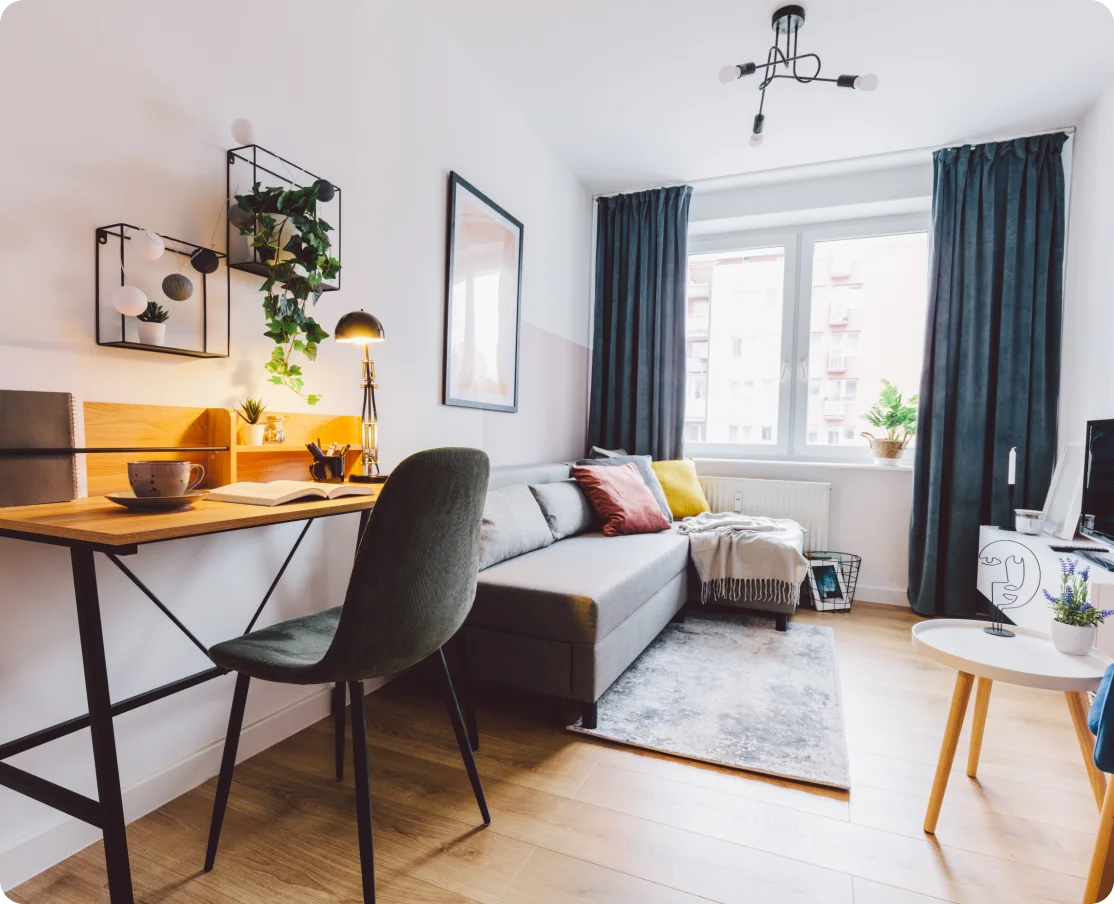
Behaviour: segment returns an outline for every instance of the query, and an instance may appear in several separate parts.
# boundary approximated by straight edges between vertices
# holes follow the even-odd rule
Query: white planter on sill
[[[141,344],[155,346],[162,346],[165,344],[166,322],[155,322],[139,321],[138,326],[139,340]]]
[[[1085,656],[1090,652],[1095,640],[1097,628],[1093,626],[1085,627],[1064,624],[1053,620],[1051,627],[1051,637],[1054,647],[1061,653],[1078,656]]]

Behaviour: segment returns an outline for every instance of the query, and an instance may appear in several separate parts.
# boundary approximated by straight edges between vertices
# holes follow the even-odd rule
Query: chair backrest
[[[323,663],[336,681],[364,680],[401,671],[437,651],[461,627],[474,601],[477,582],[480,532],[490,469],[488,456],[478,449],[444,448],[418,452],[397,465],[380,493],[361,539],[336,633]]]

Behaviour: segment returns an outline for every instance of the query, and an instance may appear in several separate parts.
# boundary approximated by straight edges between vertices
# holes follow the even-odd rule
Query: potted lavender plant
[[[1114,611],[1097,609],[1089,602],[1089,568],[1077,569],[1076,559],[1060,558],[1061,584],[1059,596],[1043,591],[1054,612],[1051,633],[1052,643],[1059,652],[1071,655],[1083,656],[1089,653],[1094,643],[1098,625],[1102,624]]]

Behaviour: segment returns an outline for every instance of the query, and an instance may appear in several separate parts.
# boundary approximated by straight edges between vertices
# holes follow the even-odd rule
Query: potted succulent
[[[883,378],[883,388],[877,401],[864,417],[871,425],[885,434],[880,438],[865,432],[861,434],[868,439],[876,465],[896,466],[902,456],[909,441],[916,434],[917,418],[917,395],[905,399],[896,386]]]
[[[166,309],[152,301],[148,303],[146,309],[137,316],[139,333],[139,340],[142,345],[161,346],[165,345],[166,322],[170,316]]]
[[[243,445],[252,446],[263,446],[265,425],[260,422],[263,412],[266,408],[266,403],[260,398],[247,398],[239,403],[239,410],[237,414],[244,423],[241,426],[241,439]]]
[[[1100,610],[1091,605],[1089,598],[1089,568],[1077,569],[1076,560],[1071,558],[1060,558],[1061,584],[1059,595],[1054,595],[1045,590],[1044,594],[1054,612],[1054,619],[1051,626],[1052,643],[1059,652],[1071,655],[1082,656],[1087,655],[1094,644],[1098,626],[1113,614],[1114,610]]]

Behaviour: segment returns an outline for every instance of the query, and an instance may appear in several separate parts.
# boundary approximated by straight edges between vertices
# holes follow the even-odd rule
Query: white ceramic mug
[[[180,461],[147,461],[145,462],[129,462],[127,468],[130,485],[137,497],[178,497],[197,487],[205,477],[205,468],[201,465]],[[193,469],[197,469],[197,477],[193,477]]]

